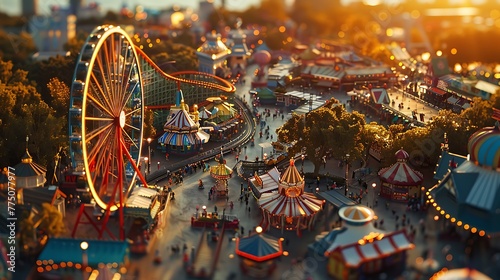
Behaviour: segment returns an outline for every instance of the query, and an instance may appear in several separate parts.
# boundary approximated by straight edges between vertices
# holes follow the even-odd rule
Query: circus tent
[[[315,194],[304,192],[305,181],[297,169],[292,158],[288,167],[283,173],[278,184],[278,193],[263,193],[258,201],[264,215],[262,223],[267,229],[271,226],[285,230],[296,230],[299,236],[302,229],[311,229],[315,219],[315,214],[319,212],[322,208],[324,201],[316,198]]]
[[[163,144],[167,147],[167,151],[178,154],[194,152],[199,150],[202,144],[207,143],[210,138],[209,134],[201,130],[198,124],[192,119],[187,111],[182,109],[174,113],[172,117],[165,123],[164,128],[165,133],[158,139],[159,143]]]
[[[383,168],[379,171],[378,175],[382,182],[381,196],[396,200],[401,200],[405,201],[420,194],[420,185],[423,180],[423,176],[420,172],[416,171],[409,166],[407,162],[409,158],[409,154],[405,150],[401,149],[395,153],[397,161],[396,163],[389,167]]]

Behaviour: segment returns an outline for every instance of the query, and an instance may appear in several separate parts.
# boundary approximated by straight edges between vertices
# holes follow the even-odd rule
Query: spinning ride
[[[211,177],[215,179],[216,183],[213,189],[216,197],[223,197],[228,196],[228,180],[231,178],[233,170],[225,164],[226,162],[223,157],[222,147],[221,152],[219,156],[214,159],[219,162],[217,165],[210,168],[210,173]]]
[[[129,37],[120,27],[112,26],[100,26],[93,30],[83,47],[76,66],[71,90],[69,127],[70,139],[70,153],[72,158],[73,170],[86,178],[86,184],[96,204],[105,211],[102,227],[98,230],[100,239],[105,229],[113,237],[112,233],[106,228],[106,223],[111,212],[119,210],[121,230],[119,239],[123,239],[123,205],[131,190],[135,185],[135,180],[137,175],[141,176],[136,164],[139,160],[142,146],[144,109],[140,64],[133,44]],[[84,212],[83,205],[77,218],[79,219]],[[79,223],[77,222],[73,231],[73,236]],[[141,178],[145,185],[145,179]]]

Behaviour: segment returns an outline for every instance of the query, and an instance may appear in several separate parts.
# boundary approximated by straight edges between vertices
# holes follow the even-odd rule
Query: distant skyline
[[[102,12],[113,11],[118,11],[124,3],[130,8],[132,8],[139,4],[148,9],[164,9],[176,5],[183,7],[190,7],[194,9],[198,9],[200,0],[93,0],[83,0],[83,3],[87,4],[93,2],[98,3],[101,7]],[[258,6],[262,0],[225,0],[227,10],[239,11],[243,11],[253,6]],[[55,5],[65,7],[69,7],[69,0],[38,0],[38,11],[40,15],[46,15],[50,14],[50,7]],[[19,15],[21,12],[21,4],[22,0],[0,0],[0,11],[5,12],[10,15]],[[341,3],[345,4],[353,2],[371,2],[374,0],[341,0]],[[381,2],[392,3],[398,3],[404,0],[380,0]],[[212,0],[217,7],[220,7],[223,0]],[[283,0],[289,5],[295,1],[293,0]]]
[[[100,4],[102,12],[113,11],[118,11],[124,3],[130,8],[140,4],[147,9],[165,9],[175,5],[182,7],[190,7],[196,10],[198,8],[200,0],[96,0],[94,1],[88,0],[81,1],[87,4],[93,2]],[[227,10],[240,11],[245,10],[252,6],[258,6],[262,0],[225,0]],[[65,7],[69,7],[69,0],[38,0],[38,11],[40,15],[46,15],[50,14],[50,7],[54,5]],[[21,4],[22,0],[0,0],[0,11],[5,12],[10,15],[19,15],[21,12]],[[403,2],[405,0],[341,0],[341,4],[348,4],[354,2],[364,2],[368,4],[374,4],[382,2],[393,4]],[[484,3],[487,0],[448,0],[448,2],[455,5],[459,5],[462,3],[471,3],[472,5]],[[441,0],[420,0],[417,2],[430,3]],[[220,7],[223,0],[213,0],[216,6]],[[293,3],[295,0],[284,0],[289,4]],[[315,0],[311,0],[312,4]]]

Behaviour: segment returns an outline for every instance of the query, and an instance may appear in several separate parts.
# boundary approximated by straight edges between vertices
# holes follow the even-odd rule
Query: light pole
[[[144,161],[146,165],[145,169],[145,173],[147,176],[148,172],[149,168],[148,169],[149,163],[149,159],[150,158],[146,157],[145,156]]]
[[[372,192],[373,190],[372,197],[372,208],[375,208],[375,198],[376,188],[377,184],[375,183],[376,182],[372,183]]]
[[[148,173],[150,173],[150,167],[152,159],[151,156],[151,149],[150,145],[152,140],[151,138],[147,138],[148,146],[148,156],[150,160],[149,159],[148,169]]]
[[[302,163],[301,161],[301,170],[303,173],[304,162],[305,156],[303,153],[301,156]]]
[[[346,164],[345,181],[345,196],[347,196],[348,192],[349,174],[349,170],[348,172],[349,166],[349,156],[351,155],[347,154],[346,155]]]
[[[84,241],[83,240],[80,244],[80,248],[82,249],[82,263],[83,279],[88,279],[86,270],[88,265],[88,257],[87,250],[89,245],[88,242]]]

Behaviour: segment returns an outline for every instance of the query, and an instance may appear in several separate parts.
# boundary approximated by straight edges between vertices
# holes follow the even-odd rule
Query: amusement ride
[[[81,205],[72,234],[73,238],[84,214],[97,232],[100,239],[106,231],[112,239],[116,238],[106,226],[111,214],[118,212],[119,222],[119,239],[124,241],[124,220],[123,209],[130,192],[140,183],[147,187],[146,179],[140,174],[139,164],[144,138],[143,122],[145,108],[156,109],[164,109],[174,103],[176,91],[183,90],[185,98],[197,103],[209,96],[225,93],[232,93],[236,90],[232,83],[211,74],[192,71],[179,72],[170,75],[164,72],[137,46],[136,47],[125,30],[118,26],[104,25],[94,29],[85,42],[77,61],[71,88],[69,115],[69,129],[70,151],[73,174],[84,177],[89,191],[97,207],[102,209],[103,215],[99,226],[85,211],[85,204]]]

